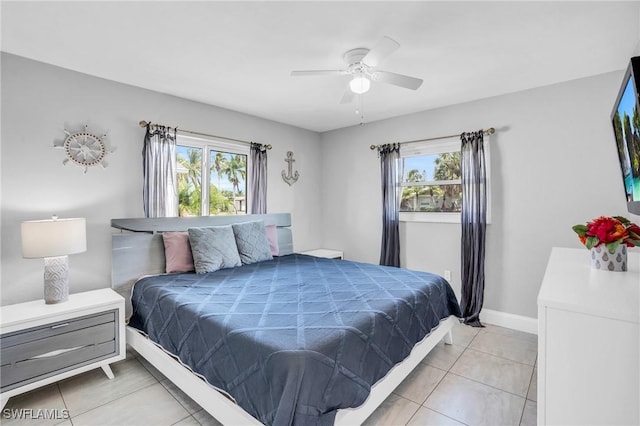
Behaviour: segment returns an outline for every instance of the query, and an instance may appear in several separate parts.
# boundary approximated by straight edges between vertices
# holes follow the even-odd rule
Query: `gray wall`
[[[326,247],[344,249],[347,259],[376,263],[379,258],[381,227],[380,213],[379,162],[369,145],[452,134],[494,126],[498,132],[491,138],[492,170],[492,222],[488,227],[487,244],[485,308],[537,318],[536,298],[552,246],[581,247],[570,226],[601,215],[627,215],[616,151],[609,116],[622,79],[622,71],[607,74],[405,116],[322,134],[323,156],[324,243]],[[403,266],[442,274],[447,269],[452,271],[452,282],[458,294],[460,286],[460,226],[456,224],[401,222],[401,261]]]
[[[8,54],[2,53],[1,209],[1,305],[42,298],[43,261],[39,259],[22,259],[20,250],[20,223],[25,220],[46,219],[54,213],[61,217],[85,217],[87,221],[87,252],[69,257],[71,293],[110,286],[110,218],[142,217],[142,176],[141,153],[144,130],[138,126],[138,120],[146,120],[202,132],[272,144],[274,148],[269,152],[268,177],[268,212],[291,212],[294,231],[294,246],[298,250],[320,247],[321,231],[317,225],[321,220],[322,203],[315,190],[321,174],[319,134],[313,132],[231,111],[78,73]],[[63,165],[64,151],[53,148],[53,140],[64,139],[63,129],[79,130],[84,123],[89,123],[89,129],[96,132],[108,131],[108,141],[117,150],[107,157],[109,164],[108,168],[92,167],[85,176],[79,166]],[[286,167],[284,159],[288,149],[294,152],[296,169],[300,171],[299,181],[290,187],[280,178],[280,171]]]
[[[70,256],[71,292],[110,286],[110,218],[141,217],[141,150],[144,131],[136,124],[141,119],[274,145],[269,154],[269,212],[292,212],[295,250],[324,247],[344,250],[347,259],[378,263],[380,242],[380,199],[378,158],[368,145],[456,133],[494,126],[499,130],[491,139],[493,221],[488,227],[485,308],[536,318],[536,298],[551,246],[581,247],[570,227],[599,215],[626,215],[609,115],[621,81],[622,71],[328,132],[323,135],[243,114],[81,74],[4,53],[2,59],[1,225],[1,304],[6,304],[41,298],[43,265],[40,259],[22,259],[20,252],[20,221],[49,217],[53,212],[62,217],[87,217],[88,252]],[[451,269],[454,288],[460,293],[460,225],[437,223],[401,223],[402,264],[406,267],[440,273]],[[63,166],[64,152],[52,148],[53,140],[64,138],[63,128],[75,129],[87,122],[94,131],[109,131],[109,142],[118,149],[108,157],[108,168],[91,168],[85,176],[77,166]],[[280,179],[287,150],[293,150],[301,177],[291,188]]]

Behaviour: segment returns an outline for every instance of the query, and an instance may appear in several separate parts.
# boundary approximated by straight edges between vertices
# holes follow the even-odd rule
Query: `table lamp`
[[[44,258],[45,267],[44,272],[44,299],[46,304],[51,304],[65,302],[68,298],[68,255],[86,251],[86,222],[84,218],[59,219],[54,215],[51,220],[24,221],[21,225],[22,247],[22,254],[24,258]]]

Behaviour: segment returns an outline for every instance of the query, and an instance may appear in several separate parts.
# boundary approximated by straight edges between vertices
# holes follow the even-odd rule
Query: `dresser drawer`
[[[8,334],[0,337],[0,347],[4,349],[13,346],[65,333],[106,323],[113,323],[116,319],[116,311],[111,311],[97,314],[49,324],[43,326],[31,328]],[[3,364],[5,362],[3,353]]]
[[[70,320],[53,323],[4,335],[0,339],[0,376],[2,392],[25,384],[115,355],[118,350],[117,310],[113,310]]]

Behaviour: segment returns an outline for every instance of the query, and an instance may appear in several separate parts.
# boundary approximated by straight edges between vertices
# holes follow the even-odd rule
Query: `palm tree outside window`
[[[402,190],[400,212],[461,212],[460,152],[456,151],[432,154],[409,156],[403,156],[401,160]]]
[[[232,214],[247,214],[247,185],[248,147],[244,145],[179,136],[176,148],[178,192],[178,206],[180,216],[190,216]]]
[[[425,141],[404,144],[400,152],[400,173],[401,177],[400,212],[400,222],[460,223],[462,208],[462,175],[460,141],[455,138],[450,139]],[[487,223],[491,223],[491,192],[490,153],[488,137],[485,137],[485,156],[487,168],[486,176],[487,206]]]

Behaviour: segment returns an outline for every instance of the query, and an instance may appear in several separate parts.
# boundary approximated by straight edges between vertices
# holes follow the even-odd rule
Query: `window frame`
[[[176,138],[176,146],[182,146],[202,149],[201,179],[201,197],[200,216],[212,216],[209,209],[210,179],[210,152],[215,151],[238,155],[246,155],[245,199],[246,197],[244,214],[248,214],[250,210],[249,183],[249,171],[251,170],[250,147],[246,144],[223,141],[212,138],[190,136],[178,134]],[[206,182],[204,178],[206,175]]]
[[[445,140],[418,142],[409,143],[401,146],[400,151],[400,161],[407,157],[412,157],[445,153],[460,151],[461,147],[461,143],[459,139],[452,139]],[[399,221],[404,222],[450,223],[461,223],[461,212],[427,212],[423,211],[403,212],[399,212]],[[491,223],[491,166],[490,143],[490,136],[484,135],[484,144],[486,171],[487,215],[487,224]],[[426,184],[422,186],[441,185],[443,181],[421,181],[422,182],[399,183],[399,192],[406,186],[417,186],[414,184]],[[461,184],[461,178],[456,180],[444,181],[447,184]]]

